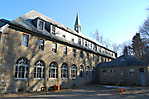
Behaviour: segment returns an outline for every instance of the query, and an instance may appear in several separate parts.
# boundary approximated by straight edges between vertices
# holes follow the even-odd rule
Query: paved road
[[[128,91],[126,93],[122,94],[121,94],[116,90],[118,89],[112,89],[98,88],[97,86],[95,87],[82,88],[76,89],[70,89],[59,92],[50,92],[46,94],[40,95],[28,96],[22,97],[24,96],[18,97],[6,97],[0,98],[1,99],[17,99],[15,98],[20,99],[27,99],[25,98],[30,99],[149,99],[149,90],[147,89],[141,89],[140,91],[140,89]]]

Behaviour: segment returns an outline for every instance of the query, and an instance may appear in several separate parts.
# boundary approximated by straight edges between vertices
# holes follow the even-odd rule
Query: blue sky
[[[22,15],[31,10],[36,10],[41,13],[42,13],[47,16],[54,19],[54,20],[67,26],[73,28],[74,23],[75,19],[76,13],[79,12],[81,24],[82,26],[82,32],[87,35],[90,36],[97,30],[107,39],[108,39],[115,43],[119,44],[125,41],[126,41],[130,40],[135,33],[139,30],[139,26],[143,23],[146,17],[149,16],[149,11],[146,10],[146,8],[149,8],[149,0],[1,0],[0,13],[0,18],[4,18],[10,20],[17,18],[17,17]]]

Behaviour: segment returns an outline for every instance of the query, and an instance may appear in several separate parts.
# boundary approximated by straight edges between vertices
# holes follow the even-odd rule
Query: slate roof
[[[48,17],[43,15],[43,14],[40,13],[36,11],[33,10],[29,12],[20,17],[19,17],[16,19],[12,21],[12,23],[23,26],[24,27],[27,29],[31,30],[32,31],[36,32],[37,30],[30,21],[38,17],[44,20],[45,21],[49,22],[59,27],[64,29],[65,30],[70,32],[71,33],[86,39],[96,44],[105,49],[115,53],[115,52],[107,48],[106,47],[95,40],[91,39],[93,38],[88,37],[82,33],[78,33],[74,30],[68,27],[64,26],[64,25],[59,23]]]
[[[124,56],[121,56],[116,59],[112,61],[103,63],[97,64],[97,67],[110,67],[123,66],[147,66],[145,63],[138,59],[134,56],[130,55],[126,56],[122,55]]]
[[[26,29],[30,31],[34,31],[32,32],[43,36],[50,39],[58,40],[58,41],[73,45],[73,46],[77,46],[77,47],[85,49],[89,51],[94,52],[107,57],[113,58],[115,58],[111,56],[104,53],[99,53],[90,49],[89,49],[85,47],[80,46],[75,44],[71,44],[71,42],[69,41],[64,40],[61,38],[57,36],[54,36],[49,33],[47,32],[49,31],[40,31],[33,25],[32,21],[36,19],[37,18],[39,18],[45,21],[46,22],[48,22],[55,25],[56,26],[62,29],[67,31],[68,32],[77,36],[85,39],[95,44],[96,44],[102,48],[103,48],[110,51],[114,53],[117,53],[105,47],[96,41],[92,39],[89,37],[88,37],[82,33],[78,33],[74,30],[67,27],[62,24],[59,23],[48,17],[43,15],[40,13],[36,11],[33,10],[27,13],[22,16],[21,16],[14,20],[10,21],[4,20],[8,22],[9,22],[10,26],[19,27],[24,28],[22,29]]]
[[[2,27],[7,24],[10,22],[4,19],[0,19],[0,27]]]

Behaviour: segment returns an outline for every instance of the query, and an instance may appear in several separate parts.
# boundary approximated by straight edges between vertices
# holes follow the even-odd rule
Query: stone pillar
[[[71,66],[68,66],[68,80],[72,79],[71,78]]]
[[[32,72],[31,74],[32,68],[30,63],[28,71],[28,77],[27,84],[28,88],[27,86],[27,91],[31,91],[30,87],[30,85],[31,87],[30,82],[32,78]]]
[[[48,73],[49,69],[47,64],[45,64],[44,73],[45,73],[44,76],[44,83],[45,91],[48,91],[48,84],[47,86],[48,82],[47,84],[49,76]]]
[[[60,90],[61,82],[61,65],[59,65],[58,68],[58,77],[56,82],[58,87],[58,90]]]

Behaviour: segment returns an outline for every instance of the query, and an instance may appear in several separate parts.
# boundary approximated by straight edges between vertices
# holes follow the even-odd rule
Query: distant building
[[[124,85],[140,85],[144,86],[145,85],[149,85],[149,65],[146,64],[141,61],[135,57],[133,56],[129,56],[125,55],[127,56],[121,56],[114,60],[110,62],[100,63],[96,66],[96,71],[97,77],[96,75],[97,83],[103,84],[107,84]]]
[[[95,41],[85,36],[81,33],[81,26],[79,21],[79,17],[77,14],[76,21],[74,26],[74,30],[71,29],[35,11],[32,11],[12,21],[8,21],[3,19],[0,20],[0,71],[0,86],[7,91],[15,92],[22,91],[40,91],[43,89],[47,89],[55,85],[60,85],[64,88],[68,88],[74,86],[79,86],[83,84],[88,83],[92,81],[94,77],[94,69],[96,64],[102,62],[107,62],[112,60],[116,58],[116,53],[109,49],[102,46]]]

